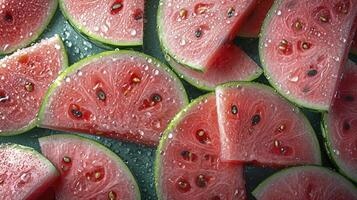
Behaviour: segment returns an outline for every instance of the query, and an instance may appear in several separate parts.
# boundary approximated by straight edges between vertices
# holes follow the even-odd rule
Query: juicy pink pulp
[[[0,53],[9,53],[17,49],[26,45],[30,42],[35,35],[39,34],[42,30],[54,11],[54,10],[57,5],[57,0],[2,0],[0,3]]]
[[[344,75],[332,107],[327,117],[327,135],[328,133],[327,141],[330,145],[332,155],[334,159],[343,172],[350,176],[357,181],[357,160],[352,158],[357,158],[357,133],[356,135],[357,127],[357,103],[356,105],[357,97],[357,65],[351,62],[350,61],[344,71]]]
[[[357,13],[357,2],[345,0],[321,0],[317,1],[305,0],[298,1],[286,0],[287,1],[277,0],[273,11],[268,16],[260,43],[261,59],[266,71],[266,75],[271,82],[278,91],[291,100],[302,106],[314,109],[325,110],[329,108],[342,72],[349,46],[352,40],[351,37],[355,30],[353,26],[355,17]]]
[[[164,0],[159,9],[159,29],[161,41],[165,51],[169,53],[172,57],[180,63],[199,70],[204,71],[210,66],[212,59],[220,48],[226,43],[230,41],[235,37],[243,19],[255,5],[255,1],[253,0],[210,1],[202,2],[198,1],[176,0]]]
[[[69,18],[80,30],[104,43],[111,43],[115,45],[122,43],[131,43],[138,44],[142,43],[143,38],[144,14],[144,0],[102,0],[98,1],[78,0],[62,0],[62,6],[66,14]]]
[[[0,60],[0,134],[10,134],[24,128],[34,122],[40,106],[49,86],[59,74],[62,68],[66,66],[64,51],[61,41],[58,36],[43,41],[29,48],[21,50],[10,56]]]
[[[53,165],[37,152],[30,148],[17,145],[0,145],[0,188],[1,186],[0,195],[0,199],[19,199],[34,200],[52,184],[58,177],[57,171]]]
[[[152,145],[157,145],[161,135],[169,122],[175,115],[186,103],[186,95],[182,86],[177,77],[159,65],[162,65],[151,58],[146,58],[134,52],[129,53],[111,52],[96,57],[82,63],[77,66],[76,70],[72,70],[52,91],[46,102],[46,106],[40,116],[41,122],[41,126],[54,129],[63,130],[70,130],[106,136],[129,141]]]
[[[166,134],[158,150],[158,154],[156,164],[156,177],[158,194],[162,199],[179,200],[187,199],[194,200],[210,199],[214,200],[233,199],[245,199],[246,194],[245,192],[242,166],[238,165],[233,165],[226,163],[222,163],[219,158],[220,144],[218,130],[216,105],[215,96],[212,94],[203,98],[189,107],[188,110],[181,112],[179,121],[174,121],[175,126],[170,128]]]
[[[101,145],[91,141],[77,136],[61,135],[43,137],[39,140],[42,152],[57,168],[61,174],[60,180],[56,182],[54,189],[57,200],[69,200],[74,199],[78,200],[99,199],[107,199],[130,200],[139,199],[138,187],[130,171],[120,159],[112,152]]]
[[[299,110],[274,92],[268,87],[263,85],[243,83],[217,87],[216,92],[219,124],[220,128],[221,148],[221,160],[242,163],[251,162],[263,165],[276,166],[284,166],[304,164],[321,164],[320,151],[317,139],[311,126],[308,121]]]

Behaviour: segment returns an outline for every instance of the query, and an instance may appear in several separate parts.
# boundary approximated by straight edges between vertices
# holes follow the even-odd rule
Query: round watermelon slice
[[[3,58],[0,62],[0,136],[5,136],[19,134],[27,131],[33,128],[36,124],[36,117],[45,94],[50,85],[57,77],[63,68],[67,67],[67,56],[62,42],[58,35],[42,41],[34,46],[18,51],[10,56]]]
[[[199,98],[193,102],[176,116],[169,126],[160,142],[155,163],[155,177],[157,193],[160,200],[181,200],[185,199],[196,200],[202,200],[245,199],[246,194],[245,189],[245,183],[243,177],[243,167],[240,165],[234,165],[227,163],[223,163],[219,158],[220,145],[217,119],[216,102],[214,94],[210,94]]]
[[[118,156],[104,146],[94,141],[77,136],[71,135],[54,135],[45,137],[39,139],[42,152],[57,168],[61,174],[60,179],[54,188],[55,194],[57,200],[67,200],[74,199],[78,200],[97,199],[120,200],[140,200],[140,192],[136,182],[133,176],[128,168]]]
[[[257,5],[245,21],[239,31],[238,36],[245,37],[258,37],[264,20],[267,14],[274,2],[274,0],[257,0]]]
[[[0,5],[0,54],[7,54],[12,52],[18,49],[26,46],[38,38],[45,29],[49,23],[55,12],[57,7],[57,0],[1,0]]]
[[[347,180],[338,174],[332,171],[322,167],[312,166],[304,166],[302,167],[296,167],[285,169],[273,175],[259,185],[253,192],[253,194],[257,200],[276,200],[280,199],[303,200],[357,200],[357,191],[355,186]]]
[[[98,1],[78,0],[59,0],[60,7],[64,15],[69,21],[79,32],[84,34],[89,37],[93,41],[112,46],[137,46],[143,44],[144,10],[144,0],[132,0],[128,1],[122,0],[102,0]]]
[[[169,57],[168,61],[171,66],[177,73],[191,84],[199,88],[204,90],[213,91],[217,85],[233,81],[251,81],[259,77],[262,73],[262,69],[243,51],[238,47],[234,45],[228,45],[221,49],[219,58],[213,63],[212,67],[208,68],[205,72],[199,72],[178,63],[173,59]]]
[[[216,93],[218,116],[218,120],[221,137],[221,159],[225,161],[241,163],[251,162],[256,164],[280,167],[285,166],[307,164],[321,164],[321,159],[319,143],[309,122],[304,115],[300,112],[298,108],[289,103],[269,87],[261,84],[251,83],[232,83],[217,87]]]
[[[204,71],[208,69],[214,61],[221,47],[226,43],[232,40],[236,36],[243,19],[255,5],[255,0],[232,0],[228,1],[212,0],[204,2],[197,0],[192,1],[182,0],[161,0],[158,9],[158,28],[159,36],[163,50],[179,63],[187,66],[199,71]]]
[[[39,116],[41,127],[60,130],[75,131],[106,136],[129,141],[152,145],[157,145],[161,135],[170,121],[187,103],[187,96],[181,83],[174,73],[169,70],[169,68],[160,63],[156,59],[140,53],[132,51],[112,51],[96,55],[81,61],[68,69],[62,74],[52,86],[45,100]]]
[[[357,133],[357,103],[356,105],[357,97],[357,65],[351,62],[350,61],[344,71],[344,76],[337,92],[338,92],[333,105],[329,113],[324,115],[323,126],[322,130],[324,134],[326,146],[331,157],[334,160],[341,172],[345,174],[357,183]]]
[[[0,199],[6,200],[7,199],[17,199],[34,200],[57,180],[59,174],[51,162],[33,149],[28,147],[14,144],[1,144],[0,149]]]
[[[260,39],[260,57],[267,77],[271,84],[285,97],[301,106],[317,110],[328,110],[330,106],[344,66],[355,29],[354,20],[357,13],[357,2],[354,0],[335,0],[331,1],[323,0],[314,1],[308,0],[295,1],[287,0],[277,0],[266,19],[262,31],[262,36]]]

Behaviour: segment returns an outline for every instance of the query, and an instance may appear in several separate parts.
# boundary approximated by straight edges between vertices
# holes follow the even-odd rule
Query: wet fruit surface
[[[180,63],[202,71],[208,69],[214,56],[224,43],[231,41],[237,33],[237,29],[243,18],[249,11],[254,6],[255,2],[251,0],[212,1],[212,0],[203,2],[199,1],[171,0],[165,0],[161,2],[159,9],[159,20],[158,22],[160,38],[165,51],[169,53],[172,57]]]
[[[122,46],[138,45],[142,44],[143,37],[144,15],[144,0],[106,0],[93,2],[89,2],[86,0],[78,0],[74,1],[68,0],[60,0],[61,7],[67,17],[74,26],[85,34],[98,41],[108,44]]]
[[[3,58],[0,62],[0,135],[6,135],[20,133],[25,131],[29,128],[32,128],[40,106],[49,86],[58,75],[63,68],[67,66],[67,62],[62,43],[58,36],[43,41],[27,49],[22,50],[8,57]]]
[[[25,46],[37,37],[44,29],[49,22],[57,6],[57,0],[30,0],[32,1],[24,0],[4,0],[0,2],[0,54],[9,53],[21,47]]]
[[[311,126],[299,109],[287,102],[270,88],[266,86],[257,84],[237,83],[224,86],[220,86],[216,89],[217,99],[218,115],[221,137],[222,148],[221,155],[222,160],[237,162],[249,162],[272,166],[281,166],[305,164],[321,164],[320,151],[317,139]]]
[[[199,200],[204,199],[245,199],[246,194],[245,191],[242,166],[238,165],[231,165],[226,163],[222,163],[219,158],[219,143],[216,104],[214,95],[210,94],[194,102],[175,119],[166,133],[157,152],[156,171],[156,176],[158,196],[162,199],[180,200],[185,199]]]
[[[295,167],[283,170],[270,177],[258,186],[253,192],[253,194],[257,200],[265,200],[288,199],[299,200],[304,199],[311,200],[309,199],[320,200],[331,199],[348,200],[357,199],[357,193],[354,185],[340,175],[325,168],[310,166],[304,167]]]
[[[61,175],[60,179],[54,189],[55,193],[56,199],[60,200],[75,199],[107,199],[111,200],[120,199],[126,199],[131,200],[140,199],[140,195],[139,190],[134,178],[128,168],[119,157],[103,146],[91,140],[76,136],[66,135],[48,136],[40,139],[40,144],[42,152],[60,171]]]
[[[158,144],[159,138],[169,122],[173,117],[186,103],[186,94],[181,84],[176,77],[161,64],[149,57],[133,52],[124,52],[110,52],[94,57],[79,64],[73,69],[58,83],[56,88],[53,87],[52,91],[40,115],[41,121],[41,126],[61,130],[72,130],[111,137],[129,141],[152,145]]]
[[[356,29],[353,26],[355,16],[357,12],[357,3],[351,0],[345,1],[338,0],[334,1],[310,1],[309,0],[292,3],[294,1],[277,1],[275,6],[267,18],[260,43],[261,60],[266,70],[266,76],[278,91],[290,100],[295,102],[301,106],[321,110],[327,110],[330,106],[337,85],[339,80],[351,40],[352,35]]]
[[[337,94],[330,112],[325,117],[325,134],[330,154],[342,172],[344,173],[352,179],[356,181],[357,179],[357,160],[353,158],[357,158],[357,135],[355,134],[357,130],[357,85],[355,80],[357,79],[357,65],[349,61],[344,71],[344,76],[337,92]]]
[[[43,192],[57,179],[58,173],[52,164],[36,151],[30,148],[18,145],[2,144],[0,148],[0,199],[34,199]]]

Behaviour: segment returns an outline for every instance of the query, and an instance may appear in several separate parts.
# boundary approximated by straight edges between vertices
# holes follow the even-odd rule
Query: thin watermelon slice
[[[199,98],[193,102],[178,114],[166,130],[156,154],[155,169],[155,178],[157,193],[160,200],[181,200],[185,199],[196,200],[245,199],[246,194],[245,189],[245,183],[243,177],[243,169],[241,165],[234,165],[227,163],[223,163],[219,158],[220,144],[218,130],[216,103],[214,94],[210,94]]]
[[[281,199],[304,200],[357,200],[357,191],[355,186],[337,173],[322,167],[312,166],[304,166],[302,167],[296,167],[285,169],[273,175],[259,185],[253,192],[253,194],[257,200],[276,200]]]
[[[223,45],[230,41],[235,37],[240,26],[244,18],[255,5],[256,0],[233,0],[227,1],[211,0],[203,2],[196,0],[192,1],[178,0],[161,0],[158,9],[158,28],[159,36],[163,50],[179,63],[200,71],[204,71],[208,69],[214,61],[217,53]]]
[[[257,78],[262,74],[262,70],[248,55],[235,45],[228,45],[221,49],[221,55],[213,64],[213,65],[204,72],[199,72],[178,63],[172,58],[168,59],[168,61],[171,66],[177,73],[191,84],[199,88],[204,90],[213,91],[217,85],[233,81],[251,81]]]
[[[338,90],[338,93],[336,97],[329,113],[324,115],[323,119],[323,128],[322,128],[326,142],[325,143],[330,156],[334,160],[341,172],[347,175],[357,183],[357,158],[357,135],[357,106],[356,102],[357,98],[357,65],[350,61],[345,69],[343,78]]]
[[[0,136],[5,136],[19,134],[29,130],[36,126],[36,117],[43,99],[47,90],[63,68],[67,67],[67,56],[62,42],[58,35],[42,41],[34,46],[18,51],[10,56],[3,58],[0,62]]]
[[[291,1],[277,0],[267,17],[262,30],[262,36],[260,40],[260,57],[267,77],[271,84],[285,97],[301,106],[317,110],[327,110],[330,106],[344,66],[355,29],[354,20],[357,13],[357,2],[354,0],[350,1],[346,0],[336,0],[332,1],[324,0],[313,1],[309,0]]]
[[[6,200],[9,199],[17,199],[34,200],[58,179],[59,174],[55,167],[44,157],[32,148],[14,144],[1,144],[0,149],[0,199]]]
[[[217,87],[216,92],[217,106],[220,132],[221,144],[221,159],[225,161],[241,163],[246,162],[250,162],[262,165],[274,166],[278,167],[285,166],[307,164],[321,164],[321,159],[319,143],[309,122],[304,115],[300,112],[298,108],[289,103],[269,87],[261,84],[251,83],[232,83]]]
[[[2,0],[0,3],[0,18],[1,16],[0,25],[0,54],[7,54],[12,52],[18,49],[26,46],[38,38],[45,29],[49,23],[55,12],[57,7],[57,0]]]
[[[78,0],[59,0],[60,7],[64,15],[69,21],[79,32],[84,34],[92,40],[104,44],[112,46],[137,46],[143,44],[144,10],[144,0],[132,0],[128,1],[122,0],[108,0],[98,1]]]
[[[268,12],[272,6],[274,2],[274,0],[257,0],[257,4],[256,6],[249,16],[244,22],[242,26],[239,31],[238,36],[245,37],[258,37],[264,20],[267,15]]]
[[[78,200],[97,199],[105,199],[114,200],[118,199],[133,200],[140,200],[140,192],[136,182],[133,176],[128,168],[118,156],[104,146],[94,141],[77,136],[71,135],[53,135],[45,137],[39,139],[42,152],[49,160],[51,160],[60,172],[61,176],[55,187],[55,195],[57,200],[67,200],[74,199]]]
[[[52,86],[48,95],[45,100],[39,116],[41,127],[60,130],[75,131],[106,136],[129,141],[152,145],[157,145],[161,135],[170,121],[187,103],[187,96],[181,83],[174,73],[165,66],[153,58],[138,52],[130,51],[112,51],[96,55],[81,61],[71,67],[60,76]]]

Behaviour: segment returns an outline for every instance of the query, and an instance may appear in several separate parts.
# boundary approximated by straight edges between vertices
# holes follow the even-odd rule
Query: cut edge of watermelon
[[[83,26],[76,22],[71,16],[68,12],[64,5],[64,0],[58,0],[60,9],[61,10],[63,15],[74,28],[79,33],[95,43],[102,47],[108,47],[107,45],[113,46],[116,47],[137,46],[142,46],[143,44],[143,38],[137,41],[123,41],[115,42],[112,40],[103,38],[100,35],[94,34],[89,31]]]
[[[144,58],[149,58],[153,60],[153,63],[160,63],[160,66],[154,65],[158,68],[161,68],[165,70],[177,84],[182,94],[182,98],[184,105],[188,105],[189,99],[187,93],[182,83],[177,76],[169,67],[162,63],[157,59],[153,57],[140,52],[128,50],[122,50],[118,51],[108,51],[104,52],[91,56],[79,61],[68,68],[59,75],[59,76],[50,87],[46,95],[41,106],[38,116],[38,127],[42,127],[41,123],[43,119],[46,108],[50,98],[54,92],[61,84],[61,83],[67,76],[72,74],[83,67],[87,64],[96,59],[99,59],[107,56],[114,55],[129,55],[138,56]]]
[[[303,170],[316,169],[332,176],[333,176],[338,179],[342,182],[353,191],[355,190],[355,186],[349,181],[339,174],[331,170],[324,167],[312,165],[307,165],[303,166],[298,166],[287,168],[275,173],[261,182],[252,192],[252,195],[256,198],[262,191],[263,193],[264,188],[268,186],[276,180],[280,178],[290,174],[292,172]]]
[[[167,142],[169,138],[170,133],[181,120],[190,109],[211,95],[214,95],[214,91],[210,93],[206,94],[199,97],[194,100],[179,112],[171,121],[163,133],[156,151],[156,155],[154,163],[154,172],[155,186],[156,192],[158,195],[158,200],[162,200],[160,195],[158,194],[161,194],[159,189],[160,185],[159,183],[160,177],[161,165],[160,167],[161,157],[161,152]]]
[[[51,135],[42,137],[38,139],[41,148],[42,150],[42,148],[41,144],[52,139],[61,140],[62,138],[69,139],[74,139],[82,141],[86,143],[88,143],[93,144],[96,148],[100,150],[107,156],[114,161],[115,161],[118,166],[120,166],[123,171],[127,173],[128,177],[133,181],[134,188],[137,195],[137,200],[141,200],[141,195],[139,187],[136,180],[128,166],[127,166],[121,158],[107,147],[100,143],[94,140],[84,137],[76,135],[70,134],[58,134],[54,135]]]
[[[264,49],[265,34],[267,27],[268,27],[272,17],[273,17],[277,8],[283,1],[281,0],[275,0],[271,8],[267,14],[262,26],[260,33],[259,42],[258,48],[259,46],[259,55],[263,70],[266,77],[269,82],[275,89],[280,94],[285,98],[294,103],[296,106],[301,107],[307,108],[317,112],[326,111],[329,109],[329,106],[323,106],[307,102],[308,101],[301,100],[296,98],[291,95],[285,94],[281,89],[280,91],[279,86],[276,81],[272,80],[270,73],[268,73],[265,61],[263,54],[264,53],[263,49]]]
[[[357,180],[355,176],[355,178],[350,175],[351,172],[347,171],[348,167],[344,165],[344,162],[343,162],[335,156],[334,150],[333,150],[331,142],[329,127],[329,124],[328,113],[324,113],[322,117],[321,124],[321,130],[324,141],[324,145],[328,156],[334,165],[335,166],[336,166],[338,170],[342,175],[346,177],[350,180],[356,183],[357,183]]]
[[[216,88],[216,94],[219,93],[217,90],[223,89],[228,87],[230,88],[234,87],[238,87],[241,85],[245,85],[250,86],[248,85],[253,85],[264,90],[270,91],[271,93],[276,95],[278,96],[284,101],[292,107],[299,110],[300,111],[296,114],[301,117],[308,126],[307,128],[311,130],[309,131],[310,135],[312,140],[313,138],[313,146],[315,147],[316,151],[316,159],[317,161],[316,166],[317,164],[321,165],[322,163],[321,153],[321,149],[316,133],[307,117],[303,113],[297,106],[289,101],[286,100],[281,94],[277,92],[275,88],[270,87],[264,84],[253,82],[231,82],[219,86]],[[220,132],[223,130],[222,123],[218,123]],[[223,111],[218,110],[216,111],[219,113]],[[217,106],[217,110],[218,109],[221,106]]]
[[[44,40],[34,45],[33,46],[18,50],[13,54],[9,56],[16,56],[20,55],[25,51],[27,51],[31,49],[35,49],[37,47],[41,45],[41,42],[48,42],[51,40],[58,40],[56,41],[60,46],[60,51],[62,55],[61,56],[61,63],[62,68],[60,72],[60,73],[64,71],[68,66],[68,57],[64,44],[59,35],[56,34],[56,35],[50,38]],[[16,131],[3,132],[1,133],[1,137],[5,137],[19,135],[31,130],[39,125],[37,124],[38,120],[39,119],[35,118],[26,126],[16,130]],[[44,103],[42,101],[41,105]],[[40,112],[40,108],[39,110],[38,113]],[[42,106],[39,107],[41,108]]]
[[[9,54],[14,52],[19,49],[23,48],[36,41],[42,34],[50,23],[56,12],[58,5],[58,0],[53,0],[53,5],[50,7],[53,7],[49,10],[49,14],[44,22],[34,34],[28,40],[24,41],[13,48],[8,50],[9,51],[0,51],[0,56]]]

